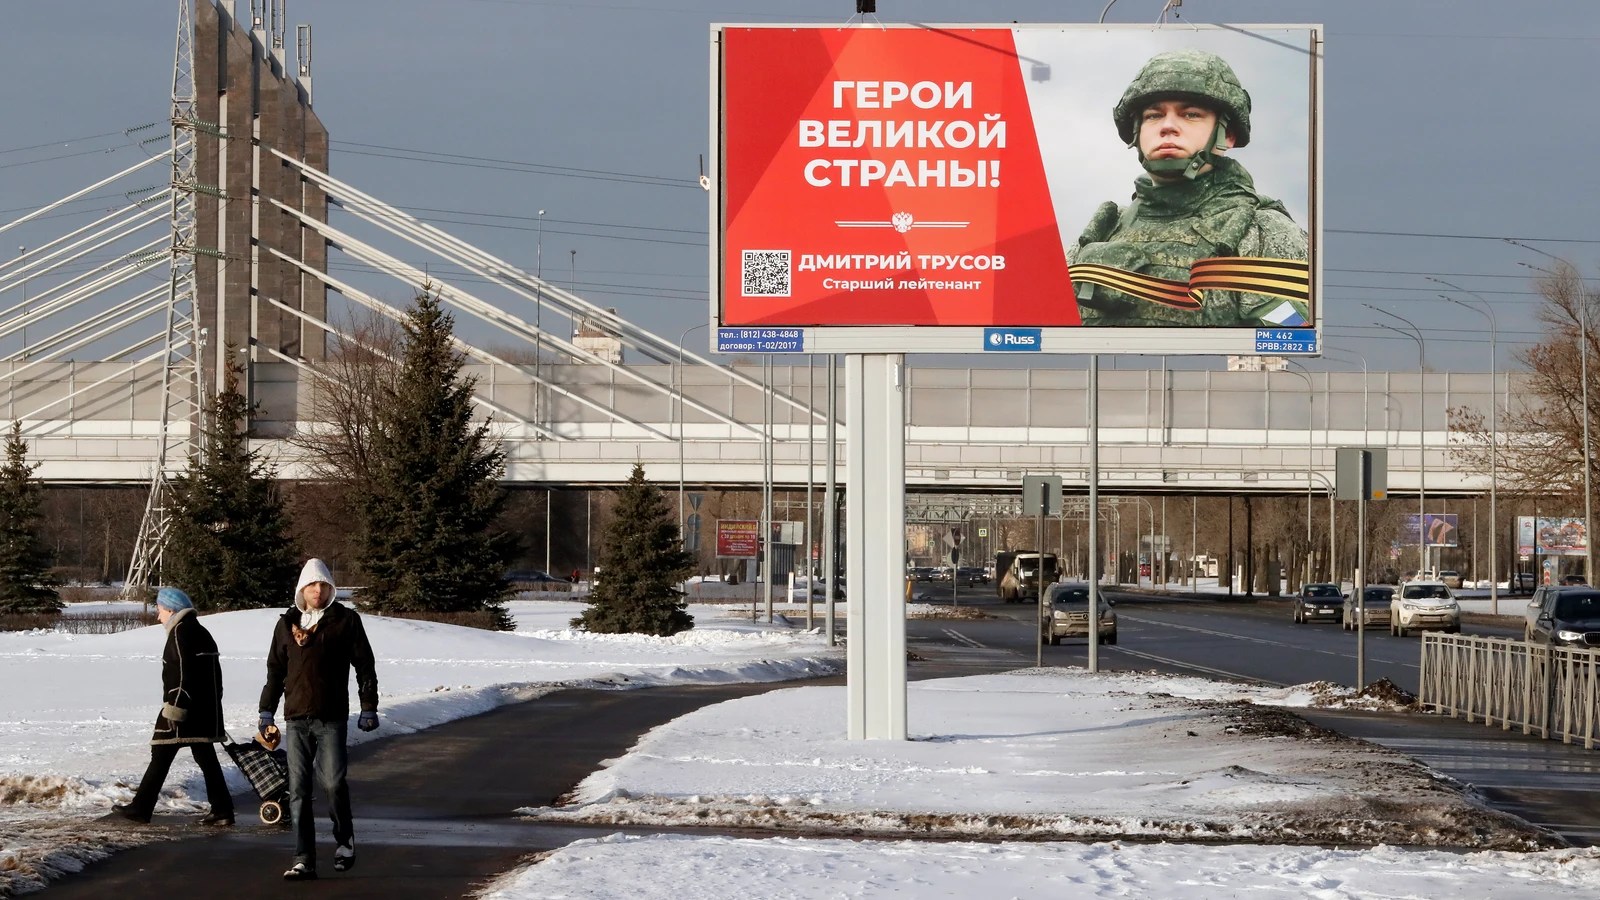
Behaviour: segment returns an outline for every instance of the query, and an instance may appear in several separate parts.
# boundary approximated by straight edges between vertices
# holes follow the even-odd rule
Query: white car
[[[1421,580],[1402,583],[1390,601],[1390,635],[1405,637],[1410,631],[1432,629],[1453,633],[1460,633],[1460,607],[1449,587],[1441,580]]]

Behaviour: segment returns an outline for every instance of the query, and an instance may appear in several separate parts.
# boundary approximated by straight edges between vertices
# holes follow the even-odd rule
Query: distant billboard
[[[1307,25],[1158,29],[1145,26],[723,26],[713,26],[713,347],[722,352],[982,352],[1310,354],[1318,352],[1319,301],[1321,29]]]
[[[720,558],[735,558],[754,559],[758,557],[760,548],[760,529],[758,520],[739,520],[723,519],[716,522],[716,555]]]
[[[1517,520],[1518,536],[1518,553],[1525,556],[1537,554],[1543,555],[1583,556],[1587,554],[1587,536],[1584,518],[1559,518],[1519,516]]]
[[[1457,514],[1426,514],[1421,517],[1426,529],[1426,542],[1429,547],[1458,547],[1459,522]],[[1397,542],[1402,545],[1416,545],[1422,541],[1418,531],[1419,515],[1411,514],[1404,517]]]

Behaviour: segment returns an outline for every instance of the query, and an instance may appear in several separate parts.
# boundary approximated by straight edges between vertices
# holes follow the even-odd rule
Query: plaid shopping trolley
[[[288,789],[288,770],[286,752],[280,748],[268,749],[256,740],[243,743],[234,742],[230,736],[225,735],[227,742],[223,745],[226,752],[250,783],[260,797],[259,816],[262,822],[269,825],[284,823]]]

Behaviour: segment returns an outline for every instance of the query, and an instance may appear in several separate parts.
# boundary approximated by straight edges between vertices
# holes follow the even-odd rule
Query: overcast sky
[[[296,23],[313,24],[315,106],[334,138],[331,172],[513,262],[532,268],[542,242],[543,274],[673,340],[706,319],[707,199],[694,182],[708,143],[708,25],[713,22],[841,24],[855,12],[851,0],[287,0],[291,54]],[[1373,370],[1416,370],[1416,344],[1373,324],[1386,319],[1361,305],[1370,302],[1413,320],[1423,330],[1431,370],[1485,371],[1490,358],[1485,318],[1438,298],[1440,277],[1492,302],[1500,325],[1500,367],[1537,334],[1531,265],[1551,261],[1500,240],[1509,236],[1576,263],[1594,281],[1600,274],[1600,221],[1591,158],[1600,147],[1600,118],[1590,110],[1600,31],[1600,4],[1592,0],[1185,0],[1178,22],[1325,24],[1325,343],[1336,355],[1309,368],[1360,369],[1359,353]],[[0,0],[1,221],[68,193],[141,158],[122,130],[166,118],[177,0]],[[1104,0],[880,0],[878,17],[886,22],[1094,22]],[[89,221],[89,209],[5,235],[7,253]],[[1154,23],[1160,0],[1117,0],[1106,21]]]

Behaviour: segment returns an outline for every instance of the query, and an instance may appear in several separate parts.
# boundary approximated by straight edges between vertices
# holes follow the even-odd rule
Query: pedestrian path
[[[350,780],[355,811],[357,864],[349,873],[334,873],[328,821],[319,802],[319,881],[312,887],[319,897],[414,900],[461,897],[531,855],[616,829],[555,828],[523,822],[510,814],[515,808],[550,804],[606,760],[623,754],[645,731],[706,705],[787,686],[784,682],[611,691],[569,690],[440,725],[425,732],[363,744],[351,751]],[[241,814],[236,828],[212,832],[192,825],[189,818],[157,816],[156,824],[177,838],[126,851],[52,884],[40,895],[55,900],[116,896],[121,900],[167,900],[175,894],[212,894],[238,900],[281,896],[304,887],[284,883],[280,875],[292,860],[292,833],[255,822],[253,796],[235,798]]]
[[[1523,735],[1520,729],[1509,730],[1433,715],[1314,710],[1297,710],[1298,714],[1315,724],[1401,752],[1456,780],[1471,786],[1492,806],[1555,832],[1576,846],[1600,846],[1600,811],[1591,800],[1600,790],[1600,751]]]

